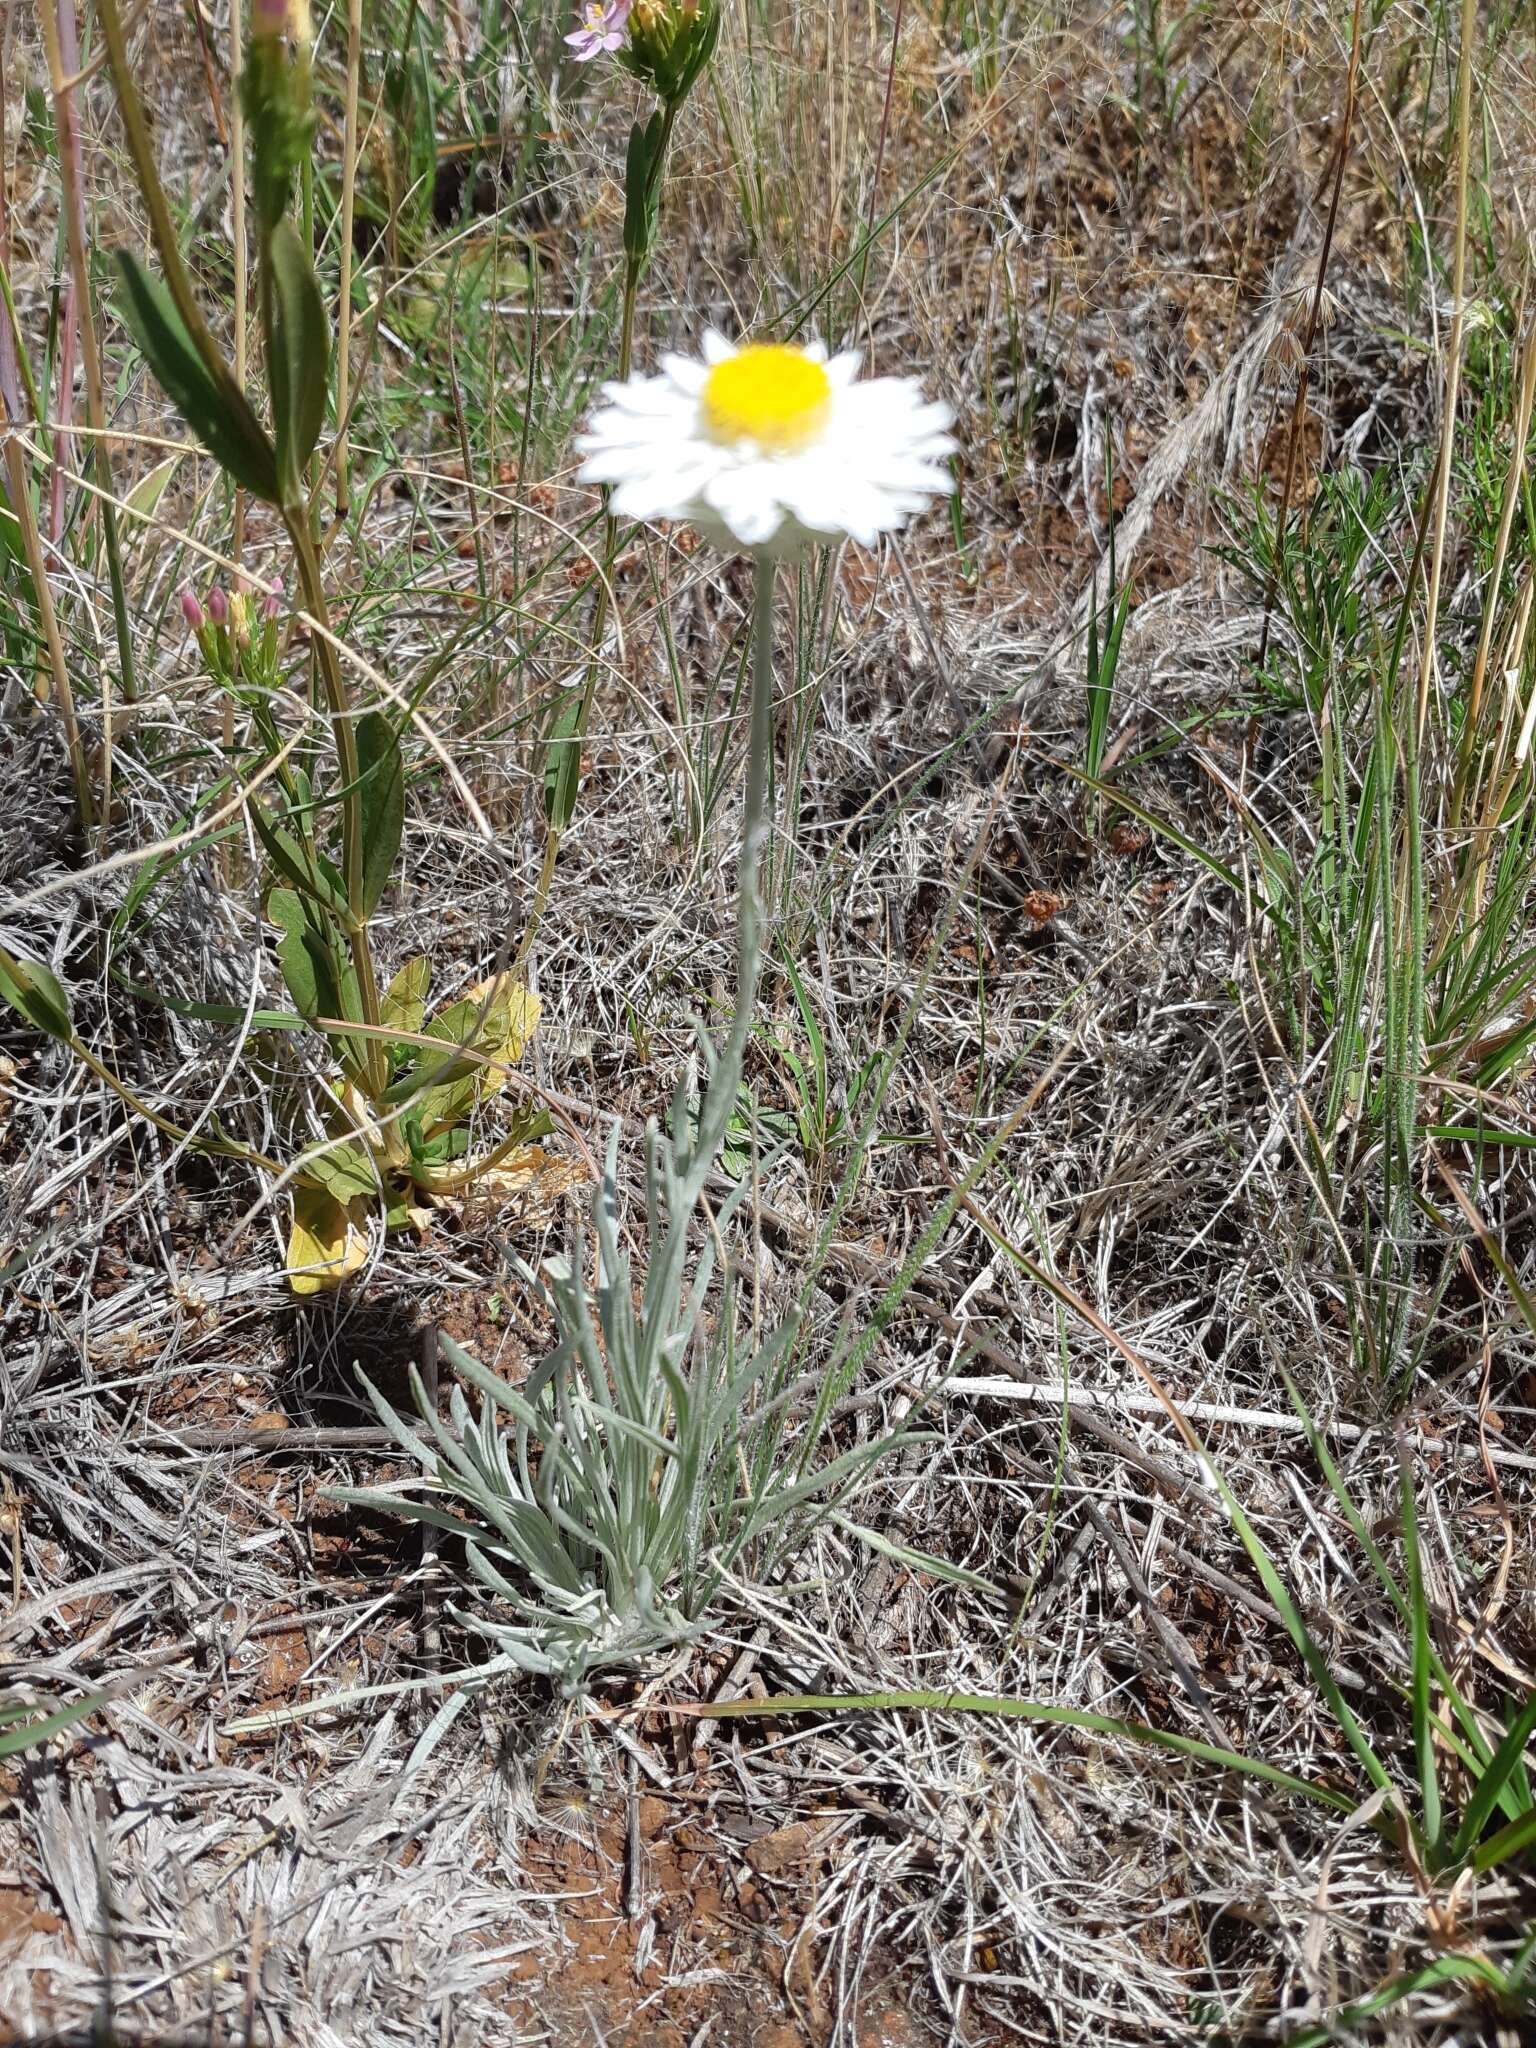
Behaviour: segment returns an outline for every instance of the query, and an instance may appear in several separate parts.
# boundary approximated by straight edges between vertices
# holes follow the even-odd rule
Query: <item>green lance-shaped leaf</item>
[[[654,235],[659,199],[659,178],[653,180],[652,169],[662,144],[665,116],[658,110],[646,124],[634,123],[631,130],[626,158],[624,244],[626,255],[634,262],[642,261],[649,252]]]
[[[71,1012],[68,998],[62,986],[50,970],[37,963],[17,958],[0,947],[0,997],[38,1030],[67,1044],[73,1037]]]
[[[304,470],[324,424],[330,373],[330,332],[312,260],[291,220],[280,220],[271,234],[268,255],[270,273],[268,351],[268,370],[277,443],[277,467],[285,503],[295,504],[302,496]]]
[[[408,960],[395,976],[385,991],[381,1007],[381,1021],[385,1027],[407,1033],[421,1032],[431,980],[431,963],[426,955],[417,955]]]
[[[273,819],[260,802],[253,801],[249,807],[251,819],[259,839],[278,873],[300,893],[324,905],[333,912],[344,912],[346,908],[345,885],[333,865],[321,856],[313,854]]]
[[[363,842],[362,915],[371,915],[392,876],[400,849],[404,819],[404,777],[401,750],[392,724],[382,712],[370,711],[357,724],[357,741],[361,784],[362,838]]]
[[[574,695],[559,715],[550,742],[543,779],[546,820],[552,831],[563,832],[570,823],[579,793],[583,734],[581,730],[582,699]]]
[[[126,321],[148,365],[186,423],[230,477],[254,495],[274,504],[279,501],[277,462],[272,447],[235,385],[221,388],[202,359],[167,290],[130,251],[120,249],[117,260],[124,287]]]

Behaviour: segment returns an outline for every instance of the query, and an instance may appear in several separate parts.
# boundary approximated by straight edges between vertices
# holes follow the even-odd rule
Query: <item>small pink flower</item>
[[[189,588],[182,591],[180,601],[182,613],[189,627],[195,632],[201,631],[205,623],[205,616],[203,608],[194,592]]]
[[[207,614],[210,621],[217,627],[221,628],[227,625],[229,618],[229,605],[227,596],[222,587],[215,585],[209,591],[207,602]]]
[[[632,0],[588,0],[581,13],[582,26],[563,40],[574,51],[574,61],[581,63],[589,62],[603,52],[618,50],[626,40],[627,26]]]

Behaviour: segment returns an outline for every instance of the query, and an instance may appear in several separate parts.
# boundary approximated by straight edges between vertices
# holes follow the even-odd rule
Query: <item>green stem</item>
[[[333,730],[342,784],[343,873],[348,905],[347,937],[358,982],[364,1024],[380,1027],[381,1010],[363,899],[363,831],[361,775],[352,707],[331,631],[317,552],[303,507],[284,508],[283,518],[296,559],[304,604],[315,624],[315,653]],[[366,1045],[365,1058],[372,1091],[377,1095],[387,1084],[387,1061],[381,1048],[370,1041]]]

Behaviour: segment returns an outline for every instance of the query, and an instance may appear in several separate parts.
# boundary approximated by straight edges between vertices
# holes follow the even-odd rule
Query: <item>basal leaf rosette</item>
[[[429,963],[419,956],[406,963],[386,990],[381,1011],[386,1028],[401,1035],[388,1049],[391,1079],[375,1106],[368,1103],[354,1082],[340,1072],[331,1077],[330,1138],[301,1157],[295,1177],[286,1265],[291,1291],[301,1298],[335,1290],[366,1266],[374,1218],[387,1230],[429,1228],[438,1209],[477,1223],[494,1222],[511,1210],[525,1217],[543,1213],[579,1179],[568,1163],[545,1152],[539,1142],[551,1125],[539,1103],[514,1108],[495,1146],[472,1158],[470,1148],[480,1113],[505,1091],[538,1023],[539,1000],[524,984],[505,973],[480,983],[426,1021]]]

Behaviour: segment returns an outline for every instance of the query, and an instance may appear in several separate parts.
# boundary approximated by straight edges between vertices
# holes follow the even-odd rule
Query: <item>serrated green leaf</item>
[[[276,504],[279,498],[277,465],[274,450],[235,388],[221,389],[200,356],[165,287],[125,248],[116,253],[124,290],[124,317],[149,367],[188,426],[234,481],[256,496]]]
[[[363,853],[362,915],[371,915],[392,876],[399,853],[404,823],[404,774],[400,746],[392,724],[382,712],[370,711],[357,724],[357,743],[360,769]]]
[[[317,442],[325,418],[330,376],[330,331],[311,256],[290,219],[284,218],[274,227],[269,244],[270,288],[269,302],[268,369],[277,445],[277,467],[285,502],[296,503],[302,495],[304,470]]]
[[[38,963],[17,958],[0,947],[0,997],[37,1029],[57,1040],[68,1043],[73,1035],[70,1005],[66,992],[51,971]]]

